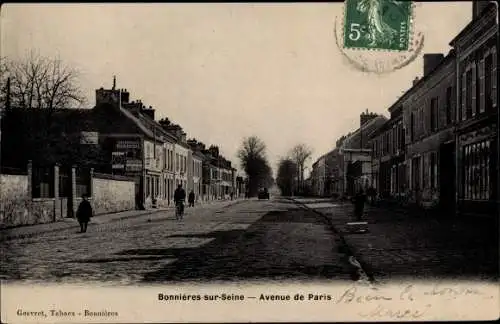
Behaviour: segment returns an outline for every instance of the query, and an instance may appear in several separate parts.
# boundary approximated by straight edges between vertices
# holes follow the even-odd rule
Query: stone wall
[[[135,209],[135,182],[131,180],[117,179],[113,179],[110,177],[105,177],[102,175],[95,174],[92,180],[92,197],[91,201],[93,206],[95,215],[131,210]]]
[[[16,175],[0,174],[0,227],[7,227],[52,222],[54,217],[54,209],[55,199],[31,199],[28,188],[29,184],[28,175]]]

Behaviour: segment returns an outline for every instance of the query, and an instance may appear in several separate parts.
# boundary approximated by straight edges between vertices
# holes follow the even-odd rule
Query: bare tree
[[[269,186],[272,175],[272,170],[266,158],[265,152],[266,148],[265,144],[262,140],[255,136],[251,136],[243,140],[242,146],[238,152],[238,156],[241,162],[241,165],[248,177],[248,187],[250,196],[255,195],[259,186]]]
[[[63,61],[58,58],[51,58],[42,56],[33,51],[21,59],[13,60],[6,58],[2,58],[0,64],[1,100],[4,105],[6,97],[6,80],[10,77],[10,101],[13,108],[37,108],[46,109],[69,108],[79,107],[86,103],[85,98],[79,86],[78,82],[80,75],[78,70],[67,65]]]
[[[265,153],[266,147],[265,143],[259,138],[256,136],[250,136],[252,137],[244,138],[242,148],[238,152],[238,156],[243,163],[245,163],[244,160],[247,160],[250,156],[250,158],[261,157],[265,157]]]
[[[81,163],[85,162],[82,156],[92,156],[93,152],[76,151],[75,144],[79,141],[80,133],[74,129],[80,129],[74,125],[66,125],[61,121],[59,108],[74,108],[81,107],[85,102],[85,98],[79,86],[79,71],[67,65],[60,59],[44,57],[31,50],[25,57],[18,59],[11,59],[3,56],[0,61],[0,104],[2,108],[8,106],[2,113],[2,131],[10,135],[4,137],[2,143],[2,163],[7,162],[16,165],[27,159],[42,163]],[[82,129],[87,129],[83,124],[87,122],[85,118],[86,112],[71,109],[71,114],[78,117],[81,113],[81,118],[75,117]],[[29,148],[20,153],[16,151],[19,146]],[[26,113],[25,109],[34,109],[30,113]]]
[[[297,168],[297,172],[298,184],[302,188],[304,180],[304,176],[305,166],[306,162],[311,158],[312,153],[312,149],[307,145],[302,143],[303,144],[298,144],[291,149],[290,155],[293,160],[296,164]]]

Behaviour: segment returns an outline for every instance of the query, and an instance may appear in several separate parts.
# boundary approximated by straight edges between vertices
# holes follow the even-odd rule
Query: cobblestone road
[[[353,208],[351,204],[332,203],[321,199],[298,199],[306,206],[316,210],[327,216],[339,231],[358,260],[362,262],[367,272],[372,274],[378,282],[399,280],[416,279],[424,280],[433,278],[447,279],[498,280],[498,229],[487,219],[452,219],[424,217],[414,217],[401,213],[395,213],[388,209],[372,208],[368,206],[363,219],[368,222],[368,233],[360,234],[351,233],[347,230],[346,223],[352,220]]]
[[[352,268],[340,252],[339,241],[316,214],[284,200],[264,201],[251,200],[224,207],[215,205],[194,209],[187,209],[185,219],[180,222],[176,221],[172,211],[163,212],[101,224],[91,224],[86,234],[77,233],[77,226],[29,238],[12,239],[2,243],[2,264],[0,278],[5,281],[78,283],[103,282],[111,284],[130,284],[193,280],[200,281],[211,280],[262,279],[351,279]]]

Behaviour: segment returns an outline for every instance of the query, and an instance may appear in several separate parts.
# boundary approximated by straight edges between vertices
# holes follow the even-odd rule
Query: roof
[[[320,156],[313,164],[313,165],[318,163],[320,160],[328,158],[328,157],[336,154],[337,152],[338,154],[338,148],[335,148],[330,151]]]
[[[460,38],[467,34],[470,30],[474,28],[476,24],[481,23],[488,23],[484,20],[488,15],[493,13],[493,7],[496,7],[495,1],[490,1],[487,7],[485,7],[481,13],[476,17],[469,22],[449,43],[450,46],[454,47]]]
[[[191,151],[193,152],[192,155],[197,157],[203,160],[207,157],[202,153],[202,152],[194,150],[195,151]]]
[[[120,111],[128,118],[135,122],[140,129],[144,132],[144,134],[151,138],[159,140],[159,136],[164,136],[164,137],[173,141],[178,141],[178,139],[172,134],[163,129],[159,123],[151,119],[150,117],[139,112],[133,113],[126,108],[120,107]]]
[[[388,119],[385,116],[379,115],[367,122],[355,131],[344,140],[340,148],[341,149],[353,149],[368,148],[368,141],[372,133],[373,133],[378,129],[385,123],[386,123]]]

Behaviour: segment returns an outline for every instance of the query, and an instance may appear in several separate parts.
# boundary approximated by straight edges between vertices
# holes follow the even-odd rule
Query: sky
[[[457,2],[419,3],[415,18],[425,37],[423,52],[412,62],[402,69],[383,75],[359,71],[343,59],[334,38],[334,21],[343,14],[343,3],[306,3],[168,4],[9,4],[1,6],[1,55],[13,58],[22,57],[32,49],[45,56],[58,57],[81,72],[80,82],[91,108],[95,102],[95,89],[112,87],[112,77],[116,75],[118,88],[127,88],[132,99],[139,99],[156,109],[157,119],[167,117],[184,128],[189,138],[195,138],[209,145],[219,145],[221,152],[239,168],[237,153],[244,137],[255,135],[264,141],[271,166],[276,169],[279,158],[285,156],[294,145],[304,142],[314,150],[309,165],[323,154],[334,148],[337,138],[359,127],[359,114],[367,110],[388,116],[387,109],[423,70],[422,53],[448,53],[448,44],[471,19],[472,6],[469,1]]]

